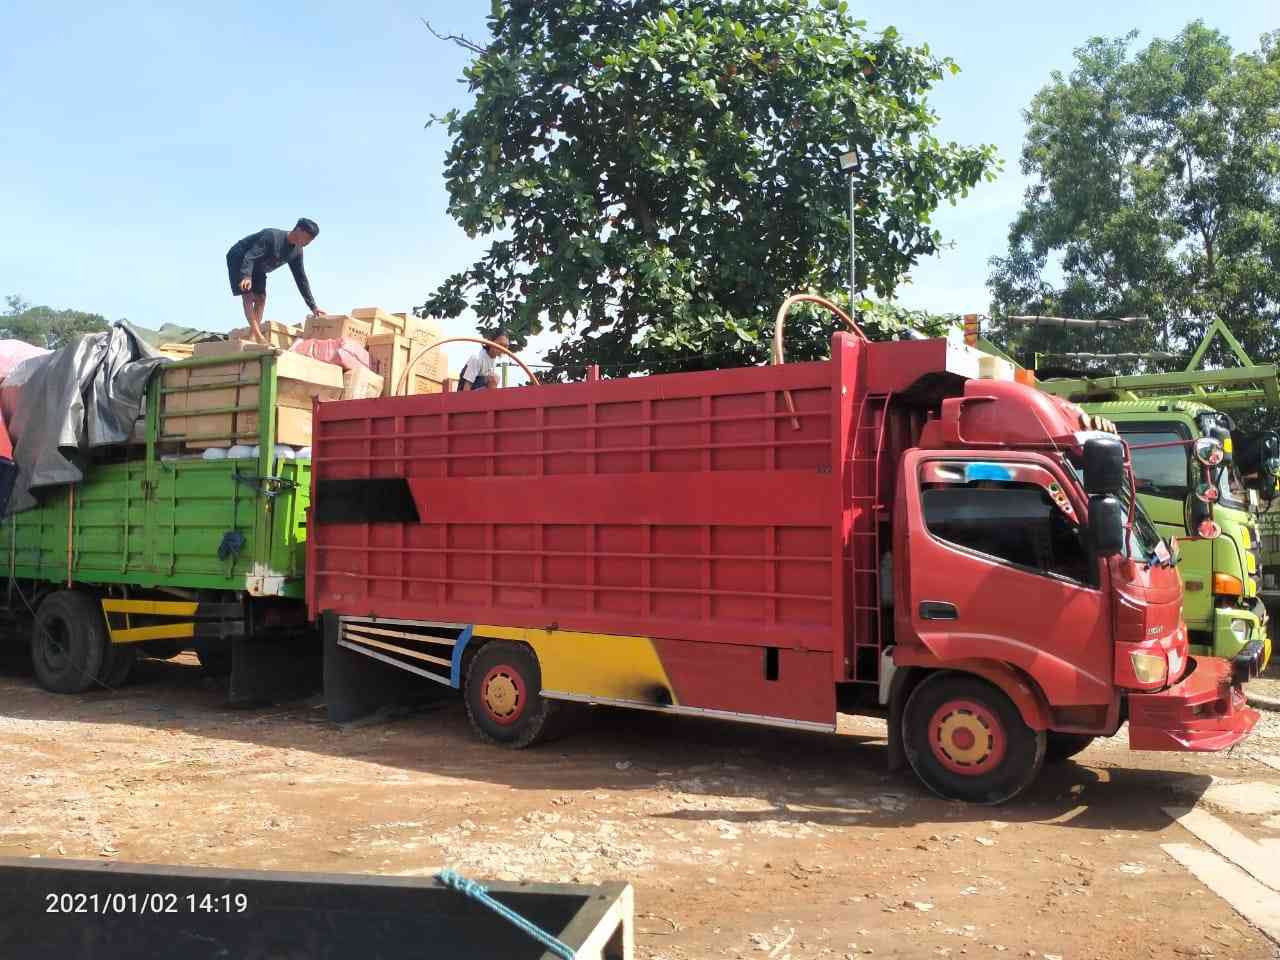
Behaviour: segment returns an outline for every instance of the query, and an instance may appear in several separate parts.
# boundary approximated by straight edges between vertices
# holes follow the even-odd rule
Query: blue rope
[[[439,882],[487,907],[545,946],[552,952],[565,960],[576,960],[576,951],[572,948],[489,895],[486,887],[475,881],[466,878],[452,869],[444,869],[435,877]]]

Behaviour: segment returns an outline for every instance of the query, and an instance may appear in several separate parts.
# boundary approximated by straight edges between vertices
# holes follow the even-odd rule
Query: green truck
[[[306,683],[292,649],[308,642],[304,605],[306,516],[310,485],[310,460],[291,458],[292,448],[276,448],[278,353],[264,352],[182,360],[166,366],[149,380],[145,411],[132,442],[98,450],[79,484],[46,488],[37,507],[8,516],[0,545],[8,564],[7,610],[18,625],[17,636],[30,644],[36,678],[46,689],[76,693],[97,686],[116,687],[126,681],[140,653],[163,658],[194,648],[206,670],[229,676],[232,700],[257,701]],[[200,443],[234,443],[232,451],[253,456],[205,458]]]
[[[1184,583],[1184,616],[1195,653],[1231,658],[1253,642],[1263,645],[1265,663],[1271,656],[1270,623],[1263,596],[1264,541],[1258,495],[1259,488],[1274,489],[1275,476],[1252,476],[1247,486],[1231,453],[1236,430],[1229,413],[1262,405],[1280,405],[1280,378],[1274,365],[1254,363],[1220,319],[1211,325],[1184,370],[1164,373],[1037,380],[1040,389],[1078,402],[1087,413],[1110,420],[1131,445],[1139,499],[1163,535],[1183,535],[1194,526],[1189,519],[1196,512],[1213,521],[1222,532],[1217,538],[1182,539],[1180,568]],[[1220,438],[1229,454],[1214,479],[1220,495],[1216,503],[1202,507],[1196,503],[1195,491],[1201,471],[1191,452],[1191,443],[1202,436]],[[1214,338],[1220,336],[1240,366],[1206,369],[1202,366]]]

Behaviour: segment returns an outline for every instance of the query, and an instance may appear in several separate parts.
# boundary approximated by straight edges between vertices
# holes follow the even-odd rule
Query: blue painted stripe
[[[459,635],[455,643],[451,659],[450,678],[450,685],[456,689],[460,689],[462,679],[461,674],[462,656],[473,635],[474,625],[468,625]]]

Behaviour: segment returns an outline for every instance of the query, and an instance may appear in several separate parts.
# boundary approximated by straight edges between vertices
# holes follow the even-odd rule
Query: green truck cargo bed
[[[185,360],[164,367],[148,386],[145,441],[106,451],[115,462],[90,462],[81,483],[38,491],[40,506],[5,518],[0,544],[11,579],[43,581],[241,591],[253,596],[303,597],[306,518],[310,484],[310,460],[275,457],[277,381],[274,352]],[[227,433],[185,434],[180,430],[198,422],[184,402],[210,388],[235,396],[231,405],[201,408],[203,413],[221,415],[229,425]],[[258,457],[203,461],[198,450],[185,446],[190,440],[259,445]],[[214,385],[173,386],[170,370],[217,370],[222,378]],[[252,417],[253,432],[237,429],[245,415]],[[254,402],[241,405],[239,397],[252,390]]]

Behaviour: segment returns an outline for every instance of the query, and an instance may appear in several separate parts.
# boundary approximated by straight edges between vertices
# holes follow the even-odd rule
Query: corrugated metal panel
[[[317,411],[313,462],[319,498],[327,481],[401,478],[412,491],[420,523],[312,523],[309,545],[313,611],[544,627],[832,651],[844,627],[841,454],[834,364],[814,363],[579,384],[324,404]],[[794,425],[780,391],[791,389],[797,413]]]

